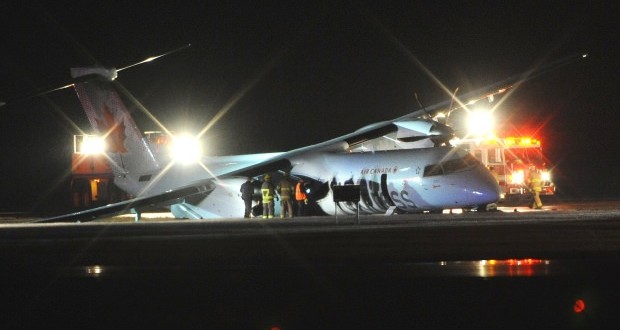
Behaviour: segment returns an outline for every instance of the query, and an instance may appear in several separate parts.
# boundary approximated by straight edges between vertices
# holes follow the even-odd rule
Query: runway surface
[[[620,325],[618,316],[620,295],[617,291],[620,272],[620,200],[568,202],[547,205],[540,211],[522,207],[500,207],[498,212],[381,216],[312,217],[285,219],[176,220],[144,217],[138,224],[130,216],[73,224],[28,224],[24,218],[6,219],[0,227],[0,259],[4,270],[1,277],[3,299],[12,303],[1,314],[9,325],[30,326],[71,323],[75,327],[124,327],[153,325],[182,328],[249,328],[253,329],[346,328],[528,327],[533,328],[596,328]]]

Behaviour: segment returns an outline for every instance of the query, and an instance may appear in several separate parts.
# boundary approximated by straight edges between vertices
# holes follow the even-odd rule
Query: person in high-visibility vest
[[[289,182],[289,177],[288,173],[285,173],[284,176],[279,183],[276,190],[280,197],[281,209],[280,217],[283,218],[287,216],[291,219],[293,216],[293,207],[292,203],[293,203],[292,197],[293,193],[293,187],[290,181]]]
[[[528,186],[532,193],[534,199],[531,207],[537,209],[541,209],[543,205],[540,197],[540,193],[542,190],[542,181],[540,173],[533,167],[530,167],[528,175],[529,177]]]
[[[274,207],[275,189],[273,184],[271,181],[271,177],[268,173],[264,178],[264,181],[261,187],[262,198],[263,210],[263,218],[273,218],[274,214]]]
[[[301,216],[305,215],[305,211],[308,200],[306,192],[306,185],[303,179],[300,178],[295,188],[295,198],[297,206],[297,216]]]

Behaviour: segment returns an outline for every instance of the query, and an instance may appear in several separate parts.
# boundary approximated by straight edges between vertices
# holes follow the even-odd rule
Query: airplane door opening
[[[381,195],[385,201],[389,206],[395,206],[395,204],[389,195],[389,193],[387,183],[387,174],[383,174],[382,173],[380,181],[381,180],[380,185],[381,183]]]

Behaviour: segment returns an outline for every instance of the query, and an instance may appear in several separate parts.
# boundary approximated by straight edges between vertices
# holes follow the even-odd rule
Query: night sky
[[[460,94],[477,89],[570,54],[589,53],[589,57],[521,85],[497,110],[504,129],[540,137],[554,174],[559,194],[570,198],[620,197],[620,179],[617,93],[620,85],[618,5],[616,1],[365,1],[303,1],[262,2],[160,1],[145,2],[119,1],[27,1],[4,3],[0,5],[1,45],[0,78],[0,100],[8,100],[69,81],[69,68],[96,64],[119,68],[191,43],[191,47],[155,61],[120,72],[118,80],[156,117],[172,131],[200,131],[222,108],[230,109],[204,136],[207,152],[214,155],[282,151],[331,139],[377,121],[395,118],[420,108],[414,94],[427,107],[449,98],[427,71],[450,90],[459,87]],[[0,137],[3,153],[0,172],[0,211],[60,212],[68,203],[68,181],[73,135],[90,128],[72,88],[0,107]],[[137,113],[135,118],[142,131],[159,129],[147,116]]]

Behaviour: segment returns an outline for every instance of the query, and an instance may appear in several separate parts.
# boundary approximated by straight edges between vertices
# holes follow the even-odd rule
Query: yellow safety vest
[[[265,203],[269,203],[273,201],[274,195],[274,189],[273,184],[270,183],[272,182],[264,182],[261,187],[262,198],[262,202]]]
[[[542,181],[539,174],[537,173],[533,175],[530,180],[530,187],[533,191],[537,192],[541,192],[542,190]]]

